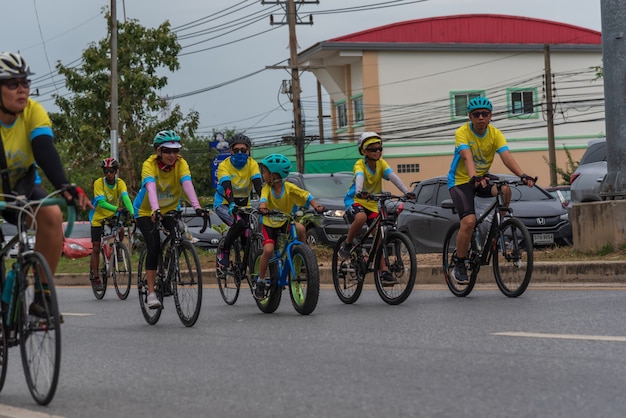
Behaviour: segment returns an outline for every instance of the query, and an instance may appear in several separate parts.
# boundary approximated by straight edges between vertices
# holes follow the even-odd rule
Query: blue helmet
[[[278,174],[283,180],[289,175],[291,167],[291,163],[289,159],[283,155],[279,154],[272,154],[267,156],[262,160],[260,164],[266,167],[270,173],[274,173]]]
[[[487,109],[492,112],[493,108],[492,104],[489,99],[488,99],[484,97],[480,96],[474,98],[470,100],[467,106],[467,109],[468,113],[476,109]]]
[[[154,138],[153,143],[154,147],[158,148],[162,146],[165,146],[173,148],[181,148],[181,138],[177,133],[172,130],[164,130],[159,132],[158,132]]]

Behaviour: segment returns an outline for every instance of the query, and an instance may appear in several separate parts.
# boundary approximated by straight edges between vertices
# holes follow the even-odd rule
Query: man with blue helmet
[[[460,227],[457,237],[455,267],[452,272],[453,279],[460,283],[467,283],[468,279],[465,264],[465,259],[476,220],[474,201],[474,196],[486,197],[497,196],[496,186],[488,187],[488,180],[494,177],[488,173],[497,152],[505,166],[522,180],[527,186],[532,187],[537,179],[524,173],[510,151],[505,138],[501,131],[490,124],[493,107],[491,101],[485,97],[479,96],[470,100],[467,106],[469,121],[455,131],[455,150],[453,160],[448,175],[448,185],[453,202],[460,218]],[[503,190],[506,206],[510,201],[511,192],[509,187],[503,186]]]

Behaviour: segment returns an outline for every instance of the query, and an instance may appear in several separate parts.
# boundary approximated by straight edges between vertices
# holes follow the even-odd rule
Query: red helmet
[[[102,160],[102,168],[106,169],[107,168],[119,169],[119,162],[114,158],[106,158]]]

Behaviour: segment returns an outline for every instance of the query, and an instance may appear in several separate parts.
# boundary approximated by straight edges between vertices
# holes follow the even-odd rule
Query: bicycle
[[[272,209],[267,215],[279,221],[287,221],[287,233],[279,233],[275,248],[274,254],[269,261],[269,279],[266,279],[266,290],[262,299],[255,299],[258,308],[265,313],[274,313],[280,304],[284,287],[289,287],[291,302],[296,311],[302,315],[310,315],[316,307],[319,297],[320,288],[319,271],[316,257],[312,249],[298,239],[296,224],[296,217],[301,216],[301,212],[293,215]],[[261,247],[253,258],[254,264],[251,280],[255,284],[258,277],[260,261],[263,250]]]
[[[481,266],[488,265],[493,261],[493,270],[496,283],[501,292],[508,297],[517,297],[524,293],[530,282],[533,268],[533,246],[530,234],[525,226],[519,219],[515,218],[510,208],[505,206],[502,187],[506,185],[522,185],[523,181],[517,180],[491,179],[488,184],[497,186],[497,197],[477,220],[471,238],[466,263],[469,281],[465,284],[458,283],[450,274],[455,265],[453,257],[456,257],[456,240],[460,226],[459,221],[451,226],[445,237],[443,251],[443,265],[445,280],[450,290],[455,296],[462,297],[467,296],[473,289]],[[454,209],[451,201],[441,206]],[[481,240],[480,233],[489,230],[485,237]]]
[[[235,239],[231,247],[229,259],[229,268],[223,270],[216,267],[216,276],[220,293],[225,303],[229,305],[235,304],[239,296],[241,284],[244,280],[248,283],[251,293],[254,293],[253,268],[256,254],[263,249],[263,237],[259,231],[258,214],[257,209],[250,207],[236,207],[233,212],[233,216],[240,215],[246,225],[246,231],[244,236],[239,239]],[[221,253],[225,237],[220,240],[216,252],[216,256]]]
[[[374,280],[376,289],[382,300],[391,305],[398,305],[405,301],[411,293],[415,284],[417,269],[417,261],[414,246],[409,238],[397,230],[397,215],[402,209],[400,203],[407,199],[403,196],[395,196],[385,192],[380,194],[370,194],[367,199],[376,201],[378,205],[378,214],[368,227],[355,241],[350,253],[350,258],[346,259],[339,257],[338,252],[348,236],[342,236],[338,241],[333,252],[332,261],[333,284],[338,297],[343,303],[351,304],[357,301],[362,292],[366,275],[374,271]],[[381,268],[384,263],[395,279],[395,283],[390,285],[381,281]],[[391,214],[386,202],[393,201]],[[353,221],[347,218],[348,224]]]
[[[106,292],[108,277],[112,277],[118,299],[125,300],[130,292],[132,274],[130,252],[128,248],[120,238],[121,229],[125,226],[129,226],[131,220],[129,212],[125,210],[104,221],[100,241],[100,253],[98,270],[101,281],[101,288],[96,287],[92,271],[90,275],[92,290],[96,299],[102,299]],[[108,227],[108,231],[104,230]]]
[[[186,235],[186,229],[183,219],[199,216],[195,214],[182,214],[180,210],[175,210],[159,216],[155,225],[165,236],[161,246],[158,263],[155,286],[155,292],[162,306],[156,309],[150,309],[147,304],[148,289],[145,270],[145,264],[147,256],[147,248],[145,244],[140,254],[138,269],[138,295],[141,309],[144,317],[148,324],[153,325],[157,323],[164,308],[164,297],[173,296],[177,313],[182,323],[187,327],[193,326],[197,320],[200,312],[202,299],[202,271],[199,259],[195,248]],[[207,210],[202,231],[206,230],[209,214]],[[167,228],[168,222],[172,224],[172,230]]]
[[[33,250],[28,241],[28,219],[34,221],[37,211],[40,207],[53,205],[66,206],[65,198],[56,197],[57,191],[38,201],[28,201],[22,196],[1,195],[6,200],[0,202],[0,211],[10,209],[18,212],[17,233],[12,239],[0,248],[0,288],[2,296],[0,334],[0,390],[3,388],[7,374],[8,348],[19,345],[23,368],[28,388],[35,401],[41,405],[49,405],[55,394],[59,379],[61,356],[61,328],[62,318],[60,314],[53,276],[46,260],[40,253]],[[41,294],[41,303],[46,314],[35,316],[29,312],[31,304],[35,299],[35,293]],[[68,205],[68,223],[65,233],[66,237],[70,235],[75,217],[74,206]],[[6,261],[9,252],[16,244],[18,248],[17,257],[7,273]],[[41,279],[45,278],[47,282],[46,290]]]

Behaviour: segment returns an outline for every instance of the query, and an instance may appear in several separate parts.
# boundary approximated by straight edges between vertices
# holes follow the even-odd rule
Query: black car
[[[440,253],[443,248],[443,241],[448,230],[452,224],[459,221],[458,214],[442,206],[449,206],[451,200],[446,177],[440,176],[416,183],[413,191],[416,195],[415,201],[408,201],[404,203],[402,211],[398,216],[398,229],[412,238],[417,253]],[[539,186],[529,187],[523,185],[516,187],[512,186],[511,208],[515,216],[525,224],[533,238],[534,247],[540,247],[556,245],[572,245],[572,230],[567,211],[559,201]],[[475,204],[477,215],[487,208],[493,199],[475,198]],[[511,179],[519,179],[510,175],[497,175],[501,177]]]
[[[204,232],[200,232],[204,224],[204,220],[199,217],[187,218],[183,218],[187,230],[192,236],[191,241],[195,247],[203,249],[216,249],[222,236],[223,235],[212,226],[217,226],[218,227],[224,223],[215,212],[211,212],[210,217],[210,223]],[[183,208],[183,213],[191,214],[196,212],[192,208],[187,207]]]
[[[309,174],[291,173],[286,180],[311,193],[319,205],[323,205],[326,209],[323,214],[316,214],[310,208],[311,217],[305,218],[303,222],[307,230],[307,243],[312,246],[320,244],[327,245],[334,245],[341,236],[347,234],[349,226],[344,219],[345,209],[344,198],[352,182],[353,177],[352,173],[313,173]]]

